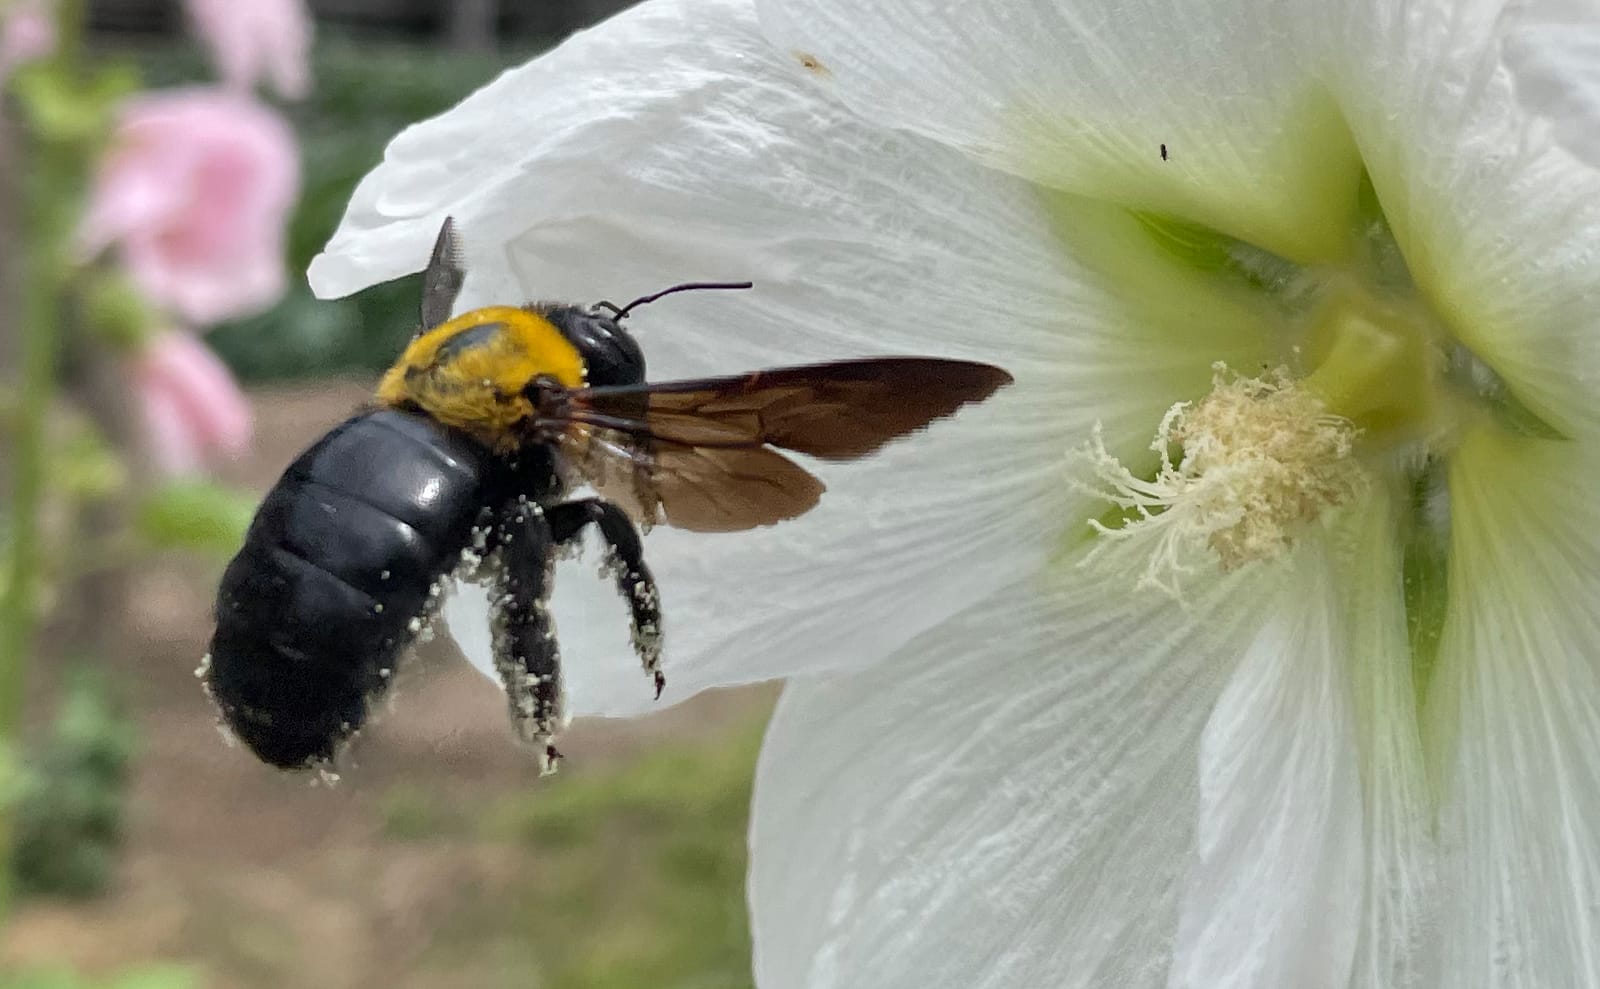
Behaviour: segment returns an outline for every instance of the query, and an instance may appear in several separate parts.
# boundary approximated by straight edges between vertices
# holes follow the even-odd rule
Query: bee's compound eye
[[[562,329],[584,358],[588,386],[622,385],[641,383],[645,378],[645,358],[636,340],[614,318],[585,314],[569,321]]]

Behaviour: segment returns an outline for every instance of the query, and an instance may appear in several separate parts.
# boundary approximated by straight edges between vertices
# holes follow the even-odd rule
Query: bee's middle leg
[[[629,606],[633,647],[647,674],[652,677],[658,699],[665,685],[665,677],[660,667],[662,643],[660,600],[656,584],[643,558],[642,540],[632,520],[615,504],[596,498],[589,498],[549,506],[544,511],[554,544],[564,544],[575,538],[592,523],[608,547],[608,567],[613,573],[620,593]]]
[[[560,755],[551,740],[566,725],[565,694],[557,640],[549,606],[556,545],[548,522],[538,505],[518,498],[500,509],[494,528],[492,556],[491,618],[494,661],[510,702],[512,720],[523,740],[541,749],[542,770],[552,772]]]

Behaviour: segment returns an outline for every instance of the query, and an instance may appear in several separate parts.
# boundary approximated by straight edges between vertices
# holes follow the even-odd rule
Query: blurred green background
[[[703,698],[654,718],[624,723],[580,723],[562,747],[569,757],[558,776],[540,780],[532,760],[513,743],[496,689],[461,665],[447,642],[426,647],[338,785],[324,788],[272,773],[221,741],[191,671],[204,649],[219,560],[189,557],[143,567],[116,615],[88,616],[110,628],[117,654],[88,661],[72,652],[73,635],[47,633],[31,700],[32,765],[17,796],[20,833],[12,867],[25,898],[0,939],[0,989],[311,987],[730,989],[752,986],[744,893],[745,829],[755,758],[773,692],[764,689]],[[304,102],[284,105],[302,141],[304,189],[288,238],[293,289],[271,311],[209,332],[207,340],[250,389],[261,441],[248,459],[224,471],[227,482],[260,493],[297,450],[352,409],[400,347],[416,316],[417,278],[401,279],[340,301],[314,301],[303,283],[304,268],[335,228],[352,190],[400,128],[448,108],[474,89],[553,43],[549,36],[510,36],[495,49],[447,46],[414,30],[350,35],[323,25],[315,52],[316,87]],[[138,62],[150,87],[210,79],[208,63],[193,42],[166,31],[97,34],[95,46]]]

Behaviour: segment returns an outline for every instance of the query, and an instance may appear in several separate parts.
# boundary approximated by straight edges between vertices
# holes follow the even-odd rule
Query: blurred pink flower
[[[309,55],[313,32],[313,23],[303,0],[184,0],[194,31],[209,48],[225,84],[247,90],[266,78],[280,96],[290,99],[302,98],[310,89]]]
[[[251,409],[228,369],[193,333],[172,330],[155,338],[130,364],[133,390],[141,410],[147,447],[157,467],[166,474],[195,473],[217,455],[236,456],[244,450],[253,435]]]
[[[81,249],[92,255],[116,244],[127,271],[153,302],[171,309],[191,324],[204,325],[253,313],[272,304],[286,289],[284,230],[299,187],[299,161],[293,132],[279,114],[249,96],[218,89],[181,89],[142,94],[125,103],[110,153],[102,163],[79,234]]]
[[[4,79],[13,69],[22,64],[49,55],[54,49],[56,41],[55,27],[49,0],[16,0],[0,17],[0,80]]]

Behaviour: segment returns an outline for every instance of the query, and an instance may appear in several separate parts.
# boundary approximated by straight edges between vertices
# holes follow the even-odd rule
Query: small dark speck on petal
[[[809,53],[796,51],[794,54],[803,68],[816,74],[825,76],[830,74],[830,70],[826,67],[813,55]]]

